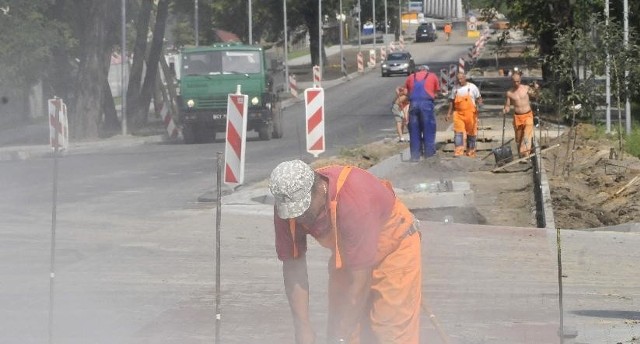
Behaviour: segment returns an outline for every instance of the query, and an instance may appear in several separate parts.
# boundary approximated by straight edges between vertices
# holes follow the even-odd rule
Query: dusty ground
[[[544,158],[553,201],[554,214],[557,227],[566,229],[581,228],[592,228],[640,221],[640,177],[633,179],[640,174],[640,162],[638,158],[627,155],[615,157],[618,145],[616,140],[607,138],[597,132],[595,127],[581,123],[571,135],[567,132],[549,144],[559,143],[560,147],[545,155]]]
[[[557,138],[543,142],[543,149],[560,143],[560,147],[543,152],[543,160],[550,186],[556,227],[564,229],[581,229],[608,226],[638,221],[640,217],[640,176],[640,162],[638,158],[627,156],[610,159],[609,154],[617,142],[597,134],[594,126],[582,124],[572,134],[576,139],[574,144],[572,139],[569,146],[569,156],[573,160],[566,160],[569,130]],[[525,227],[535,227],[533,188],[530,164],[517,164],[500,173],[490,171],[495,167],[494,156],[481,160],[487,153],[482,151],[476,159],[462,158],[452,159],[449,153],[440,150],[437,158],[411,165],[393,172],[390,177],[395,186],[409,192],[401,195],[411,200],[413,188],[420,182],[441,178],[454,180],[463,173],[469,182],[474,195],[474,207],[455,210],[455,222]],[[340,156],[314,161],[315,166],[334,164],[353,164],[366,169],[390,156],[401,152],[408,146],[390,139],[344,150]],[[440,209],[421,212],[420,218],[440,222],[452,209]],[[423,172],[429,170],[428,175]]]
[[[640,163],[640,159],[626,155],[610,158],[611,149],[618,151],[616,138],[607,138],[597,132],[594,126],[581,124],[576,131],[563,133],[552,141],[542,139],[542,148],[560,144],[558,148],[543,153],[543,160],[550,186],[556,227],[564,229],[594,228],[640,221],[640,176]],[[531,173],[528,165],[516,165],[504,173],[492,173],[491,169],[496,165],[492,157],[480,161],[487,153],[481,151],[477,160],[464,158],[455,160],[449,158],[449,153],[440,150],[438,162],[429,162],[443,177],[451,177],[457,172],[466,173],[475,194],[475,207],[468,219],[459,219],[463,222],[528,227],[535,226]],[[350,149],[345,149],[340,156],[317,161],[313,164],[320,165],[346,163],[368,168],[387,158],[404,150],[409,144],[398,144],[392,139]],[[326,60],[324,76],[327,80],[341,77],[339,55],[333,55]],[[347,73],[357,71],[356,60],[357,49],[345,49],[344,54],[347,65]],[[400,187],[411,189],[411,183],[419,183],[420,173],[396,176]],[[301,66],[295,71],[299,80],[311,80],[310,66]],[[444,215],[435,213],[432,219],[438,219]],[[572,138],[567,152],[568,137]],[[446,124],[438,122],[438,128]]]

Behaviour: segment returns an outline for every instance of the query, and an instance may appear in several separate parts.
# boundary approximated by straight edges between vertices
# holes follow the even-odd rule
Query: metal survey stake
[[[222,152],[217,152],[217,176],[216,219],[216,239],[215,254],[216,266],[215,305],[216,322],[215,325],[215,343],[220,343],[219,339],[221,318],[220,309],[220,237],[221,215],[222,179],[223,169],[223,161]]]
[[[52,205],[51,237],[50,248],[50,283],[49,308],[48,331],[48,339],[50,344],[53,343],[53,325],[54,303],[55,262],[56,240],[57,207],[58,172],[58,160],[59,134],[57,128],[54,131],[54,139],[52,143],[53,149],[53,158],[54,163],[53,170]],[[56,107],[55,116],[55,122],[56,124],[60,123],[60,112]]]

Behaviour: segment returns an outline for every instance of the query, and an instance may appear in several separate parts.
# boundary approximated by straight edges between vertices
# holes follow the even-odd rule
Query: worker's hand
[[[448,122],[451,120],[451,114],[449,113],[448,112],[445,116],[445,121]]]

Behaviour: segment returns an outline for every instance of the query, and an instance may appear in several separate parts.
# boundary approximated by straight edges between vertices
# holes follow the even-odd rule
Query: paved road
[[[124,138],[107,142],[78,144],[70,154],[60,160],[59,200],[57,215],[53,342],[64,343],[212,343],[215,335],[215,210],[211,204],[197,203],[197,197],[214,186],[215,152],[221,150],[222,142],[201,145],[141,144]],[[460,224],[464,209],[454,209],[453,223],[424,221],[424,294],[429,307],[452,343],[558,343],[557,331],[559,319],[555,235],[553,230]],[[221,343],[292,343],[291,322],[282,284],[280,263],[274,258],[271,205],[265,203],[265,186],[260,182],[278,161],[303,155],[297,135],[302,108],[299,103],[287,109],[287,128],[297,133],[279,140],[249,142],[247,171],[250,185],[224,199],[221,221]],[[0,305],[0,343],[42,343],[48,340],[52,159],[34,154],[31,159],[0,162],[0,175],[4,197],[0,199]],[[634,264],[638,259],[639,233],[563,231],[564,317],[566,327],[578,331],[574,343],[624,343],[637,341],[640,334],[638,306],[640,278]],[[386,111],[389,92],[402,78],[380,78],[376,72],[329,89],[326,96],[341,105],[327,105],[327,116],[337,123],[328,125],[331,137],[330,154],[345,146],[392,135]],[[327,252],[313,243],[309,252],[313,321],[322,344],[326,313],[325,293]],[[408,177],[427,179],[446,170],[427,162],[416,165],[392,164],[377,171],[408,190],[412,184]],[[414,46],[418,63],[447,63],[434,56],[457,56],[426,43]],[[442,342],[427,313],[421,321],[424,343]],[[421,195],[414,208],[451,199]],[[453,197],[471,198],[462,192]]]

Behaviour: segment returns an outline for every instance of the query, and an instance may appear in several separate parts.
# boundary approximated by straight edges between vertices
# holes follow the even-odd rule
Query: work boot
[[[464,146],[455,146],[454,153],[454,157],[459,157],[464,155]]]
[[[477,149],[470,149],[466,152],[466,156],[472,158],[476,158],[477,155],[476,150]]]

